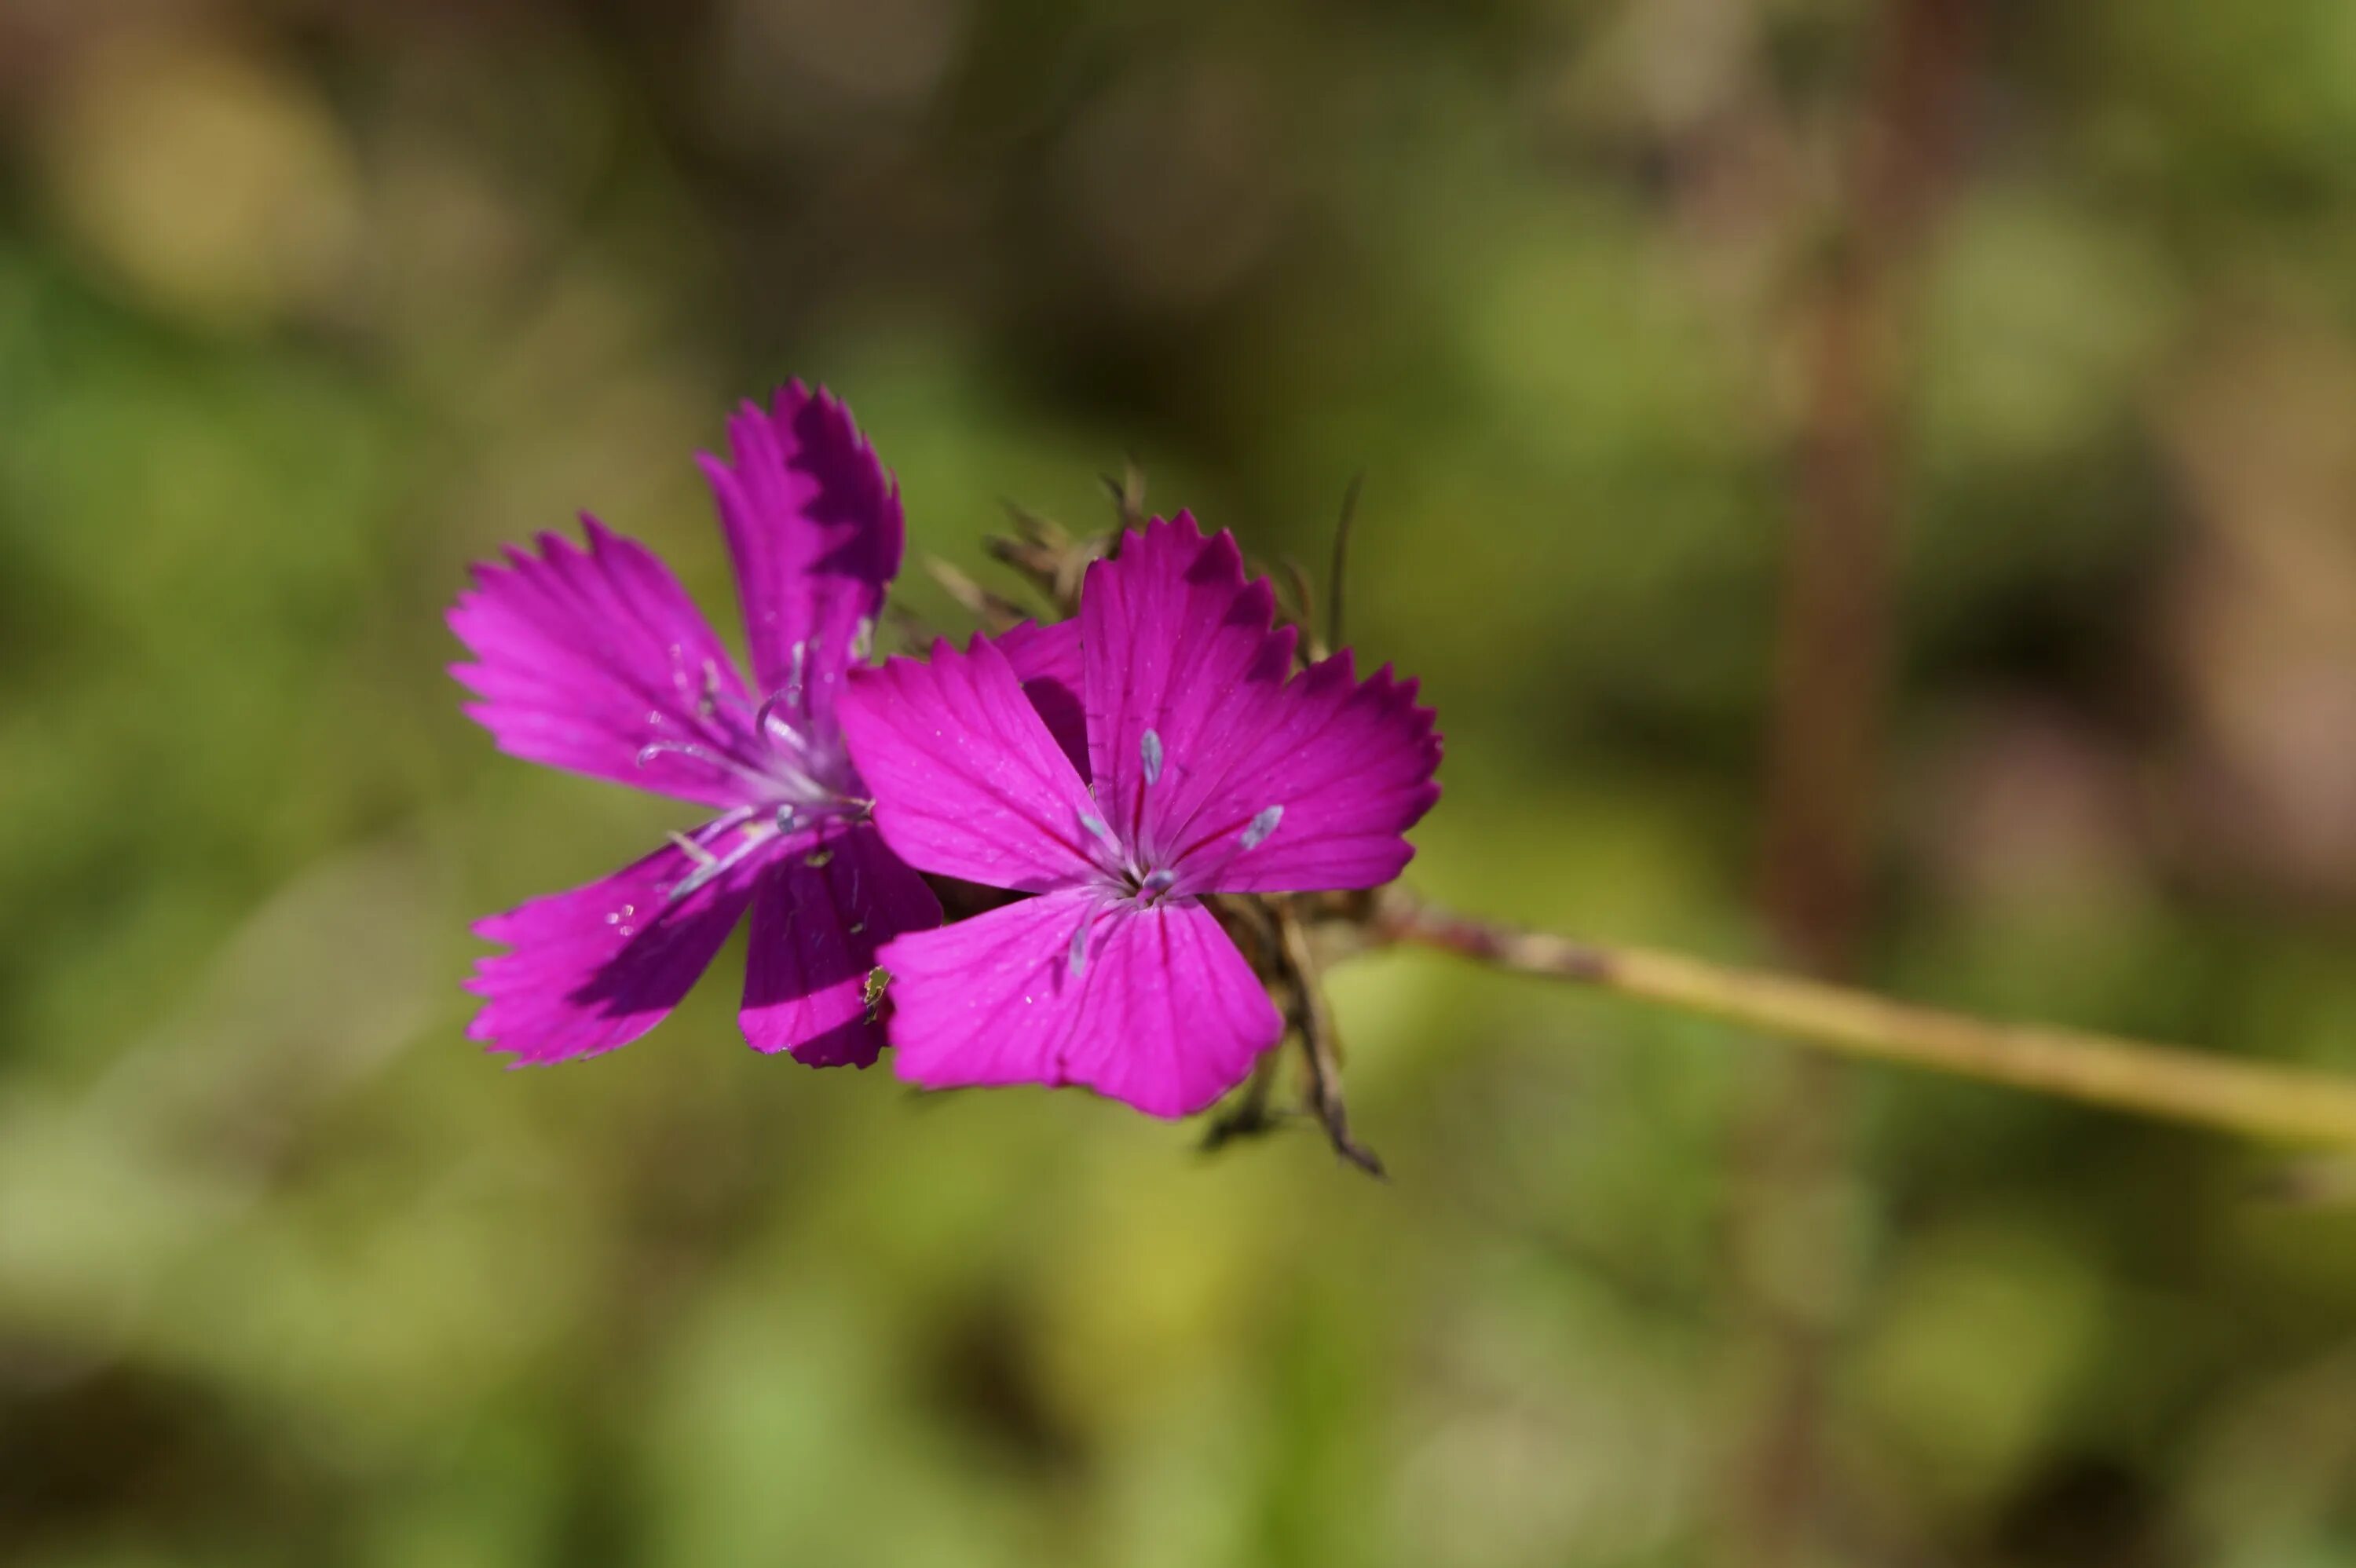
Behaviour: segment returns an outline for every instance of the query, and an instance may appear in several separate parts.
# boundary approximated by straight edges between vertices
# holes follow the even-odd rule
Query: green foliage
[[[294,0],[169,36],[50,5],[0,21],[0,1556],[41,1568],[142,1564],[1640,1564],[1749,1560],[1740,1499],[1799,1335],[1823,1392],[1813,1460],[1823,1563],[2356,1563],[2356,1219],[2256,1200],[2268,1159],[2199,1136],[1881,1072],[1845,1074],[1826,1168],[1794,1181],[1759,1152],[1778,1059],[1724,1031],[1399,954],[1336,975],[1354,1115],[1396,1179],[1368,1183],[1303,1133],[1197,1157],[1191,1135],[1072,1094],[908,1095],[884,1073],[808,1072],[743,1049],[726,969],[654,1036],[599,1062],[509,1074],[462,1040],[470,918],[603,872],[682,820],[665,805],[506,762],[458,715],[440,615],[471,560],[586,507],[659,547],[723,623],[727,574],[690,461],[736,398],[798,373],[843,392],[905,485],[914,544],[976,571],[1001,497],[1093,524],[1098,474],[1137,453],[1154,497],[1313,562],[1350,474],[1365,469],[1349,611],[1362,655],[1424,674],[1451,748],[1415,879],[1461,906],[1600,936],[1762,957],[1755,879],[1780,541],[1794,514],[1807,336],[1879,8],[1831,5],[1427,8],[826,5],[350,7]],[[1958,174],[1901,272],[1890,447],[1901,581],[1865,976],[1925,999],[2356,1067],[2356,24],[2340,0],[1986,6]],[[912,573],[905,603],[954,627],[949,601]]]

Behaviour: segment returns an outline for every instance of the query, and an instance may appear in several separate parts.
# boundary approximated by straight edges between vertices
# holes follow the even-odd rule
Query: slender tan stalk
[[[1579,942],[1458,915],[1394,889],[1377,912],[1378,928],[1389,938],[1444,949],[1504,969],[1578,983],[1853,1055],[1935,1070],[2111,1107],[2289,1143],[2356,1147],[2356,1079],[2290,1066],[2262,1063],[2068,1029],[1979,1020],[1796,977],[1727,966],[1662,952]]]

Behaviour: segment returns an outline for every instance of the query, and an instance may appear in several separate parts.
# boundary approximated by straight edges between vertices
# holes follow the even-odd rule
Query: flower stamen
[[[679,901],[725,875],[767,841],[772,835],[756,827],[747,827],[741,841],[724,855],[714,856],[707,849],[678,834],[669,835],[673,842],[698,862],[695,869],[670,888],[665,894],[667,903]]]

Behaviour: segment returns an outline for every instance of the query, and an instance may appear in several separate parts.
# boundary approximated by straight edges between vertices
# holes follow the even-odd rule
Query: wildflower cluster
[[[1271,1051],[1290,1030],[1301,1042],[1311,1106],[1344,1152],[1372,1165],[1348,1135],[1312,939],[1324,923],[1364,914],[1363,892],[1391,881],[1413,854],[1403,835],[1436,801],[1440,741],[1414,686],[1304,638],[1305,596],[1287,613],[1226,531],[1206,536],[1189,516],[1147,520],[1130,493],[1119,533],[1084,540],[1027,516],[997,553],[1030,581],[1054,613],[1039,619],[951,575],[983,626],[963,647],[935,638],[926,656],[872,663],[871,648],[904,549],[898,489],[839,401],[795,383],[730,423],[730,462],[704,458],[744,609],[749,680],[658,557],[588,518],[585,549],[552,534],[480,569],[449,621],[475,657],[452,672],[479,699],[467,709],[510,754],[680,797],[713,814],[616,874],[482,922],[477,933],[509,949],[477,964],[472,1037],[526,1063],[592,1055],[636,1040],[680,1002],[749,908],[752,932],[740,1022],[752,1045],[815,1065],[871,1064],[888,1043],[898,1076],[923,1087],[1076,1083],[1160,1117],[1192,1115],[1250,1081],[1218,1135],[1266,1125]]]

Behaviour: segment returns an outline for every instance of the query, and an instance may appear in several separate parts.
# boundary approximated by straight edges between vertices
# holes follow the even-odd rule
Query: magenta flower
[[[937,643],[929,664],[901,658],[854,674],[841,709],[842,728],[875,796],[874,825],[911,866],[1034,896],[938,930],[900,934],[878,954],[890,975],[896,1072],[923,1086],[1076,1083],[1162,1117],[1195,1113],[1237,1084],[1282,1032],[1282,1019],[1246,960],[1201,900],[1205,895],[1360,889],[1391,880],[1413,854],[1401,835],[1436,801],[1440,741],[1412,683],[1384,670],[1361,683],[1345,652],[1295,675],[1293,630],[1272,630],[1274,597],[1264,579],[1247,582],[1230,535],[1207,539],[1186,515],[1124,536],[1119,555],[1088,568],[1078,622],[975,641],[967,653]]]
[[[878,946],[894,935],[939,923],[940,908],[926,883],[890,852],[866,818],[866,789],[846,752],[836,713],[847,673],[864,661],[886,587],[900,565],[904,527],[896,486],[838,400],[794,382],[765,411],[748,402],[729,427],[733,466],[704,456],[745,613],[753,685],[655,554],[584,516],[587,549],[543,533],[537,554],[509,548],[505,566],[481,565],[447,621],[477,659],[451,672],[482,699],[466,709],[509,754],[712,806],[718,815],[611,877],[483,921],[475,933],[513,950],[480,960],[467,988],[487,998],[467,1033],[530,1064],[591,1055],[627,1043],[659,1022],[688,992],[750,905],[754,918],[740,1024],[751,1044],[817,1065],[872,1063],[883,1040],[863,993]]]

